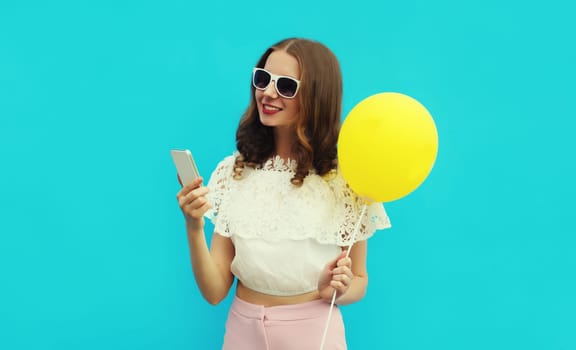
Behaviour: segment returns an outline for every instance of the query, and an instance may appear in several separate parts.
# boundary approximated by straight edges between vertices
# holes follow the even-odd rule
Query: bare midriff
[[[248,288],[238,281],[236,291],[236,296],[245,301],[252,304],[266,306],[264,307],[283,305],[289,305],[302,303],[320,299],[320,295],[317,291],[291,296],[278,296],[261,293]]]

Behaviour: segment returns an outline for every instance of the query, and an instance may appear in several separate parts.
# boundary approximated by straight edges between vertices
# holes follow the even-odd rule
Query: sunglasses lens
[[[260,70],[255,70],[253,76],[253,83],[255,88],[260,89],[264,89],[269,85],[271,78],[271,77],[266,71]]]
[[[295,96],[298,87],[298,83],[294,80],[289,78],[282,77],[281,79],[280,77],[276,83],[276,86],[280,95],[291,98]]]

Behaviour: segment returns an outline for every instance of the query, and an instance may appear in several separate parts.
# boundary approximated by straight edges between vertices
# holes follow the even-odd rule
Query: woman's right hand
[[[188,185],[183,187],[176,195],[179,205],[184,215],[189,230],[194,231],[203,231],[204,225],[204,214],[212,207],[205,196],[209,191],[208,187],[202,186],[203,178],[198,178]]]

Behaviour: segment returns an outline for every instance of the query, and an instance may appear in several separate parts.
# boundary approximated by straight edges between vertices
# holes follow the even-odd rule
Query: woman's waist
[[[238,281],[236,291],[236,296],[241,299],[251,304],[260,305],[267,307],[285,305],[292,305],[304,303],[321,299],[319,292],[317,290],[297,295],[281,296],[262,293],[246,287],[241,281]]]

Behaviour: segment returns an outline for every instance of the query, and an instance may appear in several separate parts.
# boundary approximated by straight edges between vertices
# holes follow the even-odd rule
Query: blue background
[[[427,181],[412,195],[386,206],[394,226],[370,239],[368,295],[360,302],[344,308],[350,349],[576,349],[575,164],[576,91],[574,6],[568,1],[355,1],[227,2],[157,1],[71,1],[37,2],[3,0],[0,11],[0,349],[218,349],[231,294],[220,306],[209,306],[198,292],[191,272],[183,222],[174,196],[179,188],[169,153],[170,148],[191,148],[202,173],[207,177],[220,159],[233,151],[236,124],[249,99],[249,75],[263,49],[286,36],[301,36],[320,40],[333,49],[341,63],[345,83],[344,116],[357,102],[377,92],[396,91],[415,97],[429,109],[438,127],[440,146],[437,162]]]

